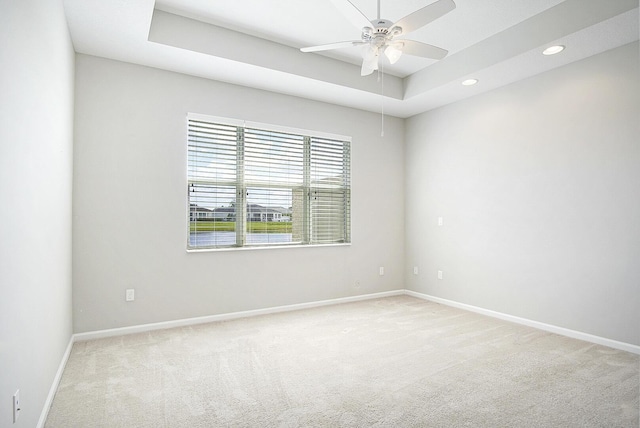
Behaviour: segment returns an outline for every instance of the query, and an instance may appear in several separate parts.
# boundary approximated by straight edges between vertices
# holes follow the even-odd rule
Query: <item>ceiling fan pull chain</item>
[[[381,82],[381,137],[384,137],[384,61],[382,60],[380,65],[379,78]]]

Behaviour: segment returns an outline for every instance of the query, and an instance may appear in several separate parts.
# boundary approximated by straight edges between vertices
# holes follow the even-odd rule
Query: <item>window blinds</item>
[[[215,247],[237,245],[235,229],[236,211],[235,206],[239,188],[238,183],[238,157],[237,128],[233,126],[211,123],[195,120],[189,120],[188,131],[188,153],[189,213],[190,226],[189,237],[189,247]]]
[[[349,242],[350,196],[350,189],[349,146],[340,141],[312,137],[310,143],[310,206],[311,228],[311,243]]]
[[[322,137],[292,130],[252,126],[189,115],[188,120],[189,248],[210,248],[267,245],[350,243],[350,142],[346,139]]]

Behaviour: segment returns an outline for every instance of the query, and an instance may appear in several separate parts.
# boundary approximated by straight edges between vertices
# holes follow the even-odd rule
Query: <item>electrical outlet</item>
[[[125,296],[126,301],[134,301],[135,299],[135,290],[133,289],[127,289],[126,292],[126,298]]]
[[[438,226],[443,226],[443,217],[438,217]]]
[[[20,392],[18,388],[13,396],[13,423],[17,422],[18,419],[21,411],[19,394]]]
[[[440,280],[444,279],[443,278],[443,271],[439,270],[437,272],[437,278]]]
[[[355,281],[354,287],[359,290],[361,288],[361,284],[360,281]]]
[[[418,275],[418,273],[419,271],[417,266],[414,266],[413,269],[413,273],[414,275]]]
[[[379,267],[379,275],[382,276],[384,275],[384,267]]]

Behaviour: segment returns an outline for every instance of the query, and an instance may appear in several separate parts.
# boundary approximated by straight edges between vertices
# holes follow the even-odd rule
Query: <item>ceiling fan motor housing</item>
[[[371,20],[372,27],[367,27],[363,28],[362,37],[364,41],[371,41],[382,36],[383,38],[390,39],[402,33],[402,29],[399,27],[393,27],[394,22],[387,20],[383,19]]]

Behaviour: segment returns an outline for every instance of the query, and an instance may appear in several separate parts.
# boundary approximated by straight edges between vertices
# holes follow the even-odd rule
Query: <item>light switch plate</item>
[[[18,388],[13,396],[13,420],[14,424],[18,420],[20,413],[21,409],[20,404],[20,399],[19,394],[20,392]]]

